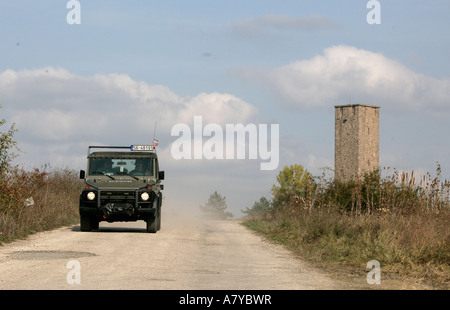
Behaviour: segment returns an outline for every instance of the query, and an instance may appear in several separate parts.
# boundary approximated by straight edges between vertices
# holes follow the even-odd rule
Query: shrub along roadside
[[[359,273],[359,277],[364,278],[367,272],[366,264],[371,260],[378,260],[381,265],[382,277],[394,279],[411,278],[437,288],[450,289],[450,211],[448,197],[449,184],[436,179],[415,181],[411,176],[404,173],[381,179],[376,173],[358,181],[344,184],[317,178],[304,184],[303,194],[298,190],[288,195],[283,195],[283,201],[273,202],[270,211],[244,221],[244,225],[287,247],[301,257],[322,267]]]
[[[57,169],[46,173],[47,167],[44,167],[43,171],[36,169],[32,172],[16,168],[4,173],[0,177],[0,243],[7,242],[20,238],[24,238],[30,234],[40,231],[52,229],[66,225],[74,224],[79,220],[78,209],[78,199],[83,185],[78,178],[76,172],[68,169]]]

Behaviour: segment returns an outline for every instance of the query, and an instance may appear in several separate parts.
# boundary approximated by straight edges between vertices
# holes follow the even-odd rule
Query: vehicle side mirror
[[[85,177],[85,171],[84,170],[80,170],[80,176],[79,174],[80,179],[84,179]]]
[[[165,175],[164,171],[159,171],[159,173],[158,177],[160,180],[164,180]]]

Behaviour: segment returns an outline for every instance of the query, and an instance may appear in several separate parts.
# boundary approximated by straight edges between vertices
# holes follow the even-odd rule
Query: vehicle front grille
[[[135,200],[136,196],[136,192],[134,191],[101,191],[100,195],[100,199],[102,200],[117,201],[131,200]]]

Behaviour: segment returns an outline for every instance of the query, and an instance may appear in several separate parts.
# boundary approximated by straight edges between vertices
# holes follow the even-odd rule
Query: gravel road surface
[[[163,221],[161,230],[155,234],[145,233],[145,222],[100,223],[99,231],[91,232],[81,232],[78,225],[35,234],[26,239],[0,246],[0,289],[45,290],[68,290],[77,289],[90,290],[101,289],[156,290],[299,290],[322,289],[346,289],[347,285],[331,278],[298,259],[282,247],[263,240],[236,221],[207,221],[191,219],[187,220],[171,220],[166,217]]]

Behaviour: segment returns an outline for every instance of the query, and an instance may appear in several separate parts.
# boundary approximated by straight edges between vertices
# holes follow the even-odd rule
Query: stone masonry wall
[[[335,106],[335,178],[342,181],[347,181],[355,178],[366,172],[379,168],[379,107],[366,105],[344,105],[340,106]]]

